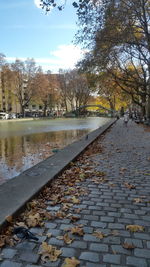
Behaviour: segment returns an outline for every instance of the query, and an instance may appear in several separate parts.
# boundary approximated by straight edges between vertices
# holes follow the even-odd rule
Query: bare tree
[[[21,108],[21,112],[25,117],[25,108],[29,103],[34,95],[34,88],[32,85],[33,79],[36,71],[36,67],[35,63],[33,59],[26,59],[28,60],[24,62],[18,59],[16,59],[15,63],[12,63],[11,65],[11,69],[13,73],[12,84],[13,82],[13,92],[14,94],[17,98]]]

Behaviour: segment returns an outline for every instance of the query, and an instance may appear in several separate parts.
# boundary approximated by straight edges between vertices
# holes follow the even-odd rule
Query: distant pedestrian
[[[124,116],[124,123],[127,128],[128,120],[129,122],[129,118],[128,114],[125,113]]]

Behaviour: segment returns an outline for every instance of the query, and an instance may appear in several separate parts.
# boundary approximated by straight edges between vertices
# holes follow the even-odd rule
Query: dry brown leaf
[[[63,209],[63,211],[67,211],[74,205],[72,203],[63,203],[62,211]]]
[[[120,233],[116,230],[112,230],[111,233],[111,235],[116,236],[118,236]]]
[[[71,258],[66,258],[64,263],[63,266],[64,267],[75,267],[79,265],[80,263],[81,262],[74,257]]]
[[[125,186],[129,189],[135,189],[137,187],[135,185],[128,183],[124,183]]]
[[[124,174],[124,173],[127,169],[123,167],[121,168],[120,169],[120,173],[123,174]]]
[[[66,233],[63,237],[64,242],[67,244],[71,244],[72,243],[74,239],[72,237],[71,239],[68,233]]]
[[[135,198],[132,200],[136,203],[141,203],[142,201],[143,200],[139,198]]]
[[[46,235],[49,239],[52,235],[52,233],[47,233]]]
[[[139,225],[128,225],[127,224],[126,229],[132,232],[143,232],[144,231],[144,227]]]
[[[121,150],[120,149],[116,149],[117,154],[118,153],[121,153]]]
[[[41,260],[44,262],[47,262],[48,260],[53,261],[51,262],[57,261],[58,257],[60,256],[62,252],[61,250],[57,250],[57,248],[55,246],[49,245],[45,242],[43,242],[40,248],[41,249],[39,253],[39,254],[43,255],[41,256]]]
[[[14,218],[10,215],[11,216],[6,216],[5,219],[7,222],[11,223],[13,219]]]
[[[72,198],[72,202],[75,204],[79,204],[80,202],[79,198],[78,200],[74,195]]]
[[[57,236],[56,238],[60,240],[63,240],[64,238],[64,236]]]
[[[135,248],[135,247],[132,243],[128,243],[126,242],[124,243],[123,243],[122,247],[126,249],[131,250]]]
[[[77,234],[75,235],[83,236],[84,235],[84,231],[82,227],[80,226],[76,226],[74,227],[73,227],[70,229],[72,234]]]
[[[29,218],[26,218],[26,222],[29,228],[30,227],[42,226],[42,218],[41,218],[39,213],[35,213],[37,214],[31,214],[27,217]]]
[[[117,186],[116,185],[116,184],[111,183],[109,184],[108,185],[108,186],[113,187]]]
[[[101,232],[97,231],[96,230],[93,234],[93,236],[98,237],[96,238],[102,239],[107,236],[107,235]]]
[[[19,226],[27,228],[26,224],[23,222],[16,222],[16,226]]]
[[[7,237],[6,238],[5,243],[10,246],[13,247],[15,244],[15,240],[13,238]]]
[[[74,213],[81,213],[79,212],[83,209],[79,208],[78,209],[74,209]]]
[[[25,205],[28,207],[26,208],[30,210],[31,208],[35,208],[37,205],[37,201],[35,200],[31,200],[33,201],[29,202]]]
[[[79,216],[71,215],[73,216],[69,216],[69,217],[71,221],[71,222],[75,222],[79,220],[81,218]]]
[[[61,211],[57,211],[55,214],[56,217],[60,219],[62,219],[67,215],[65,213]]]

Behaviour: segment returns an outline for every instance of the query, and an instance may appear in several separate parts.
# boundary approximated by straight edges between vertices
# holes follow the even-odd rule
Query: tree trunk
[[[25,117],[25,109],[23,105],[21,105],[21,112],[24,119]]]
[[[46,117],[47,104],[44,104],[44,109],[43,116]]]

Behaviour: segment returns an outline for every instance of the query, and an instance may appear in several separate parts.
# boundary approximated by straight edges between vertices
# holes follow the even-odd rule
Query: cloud
[[[35,4],[37,8],[41,8],[41,4],[40,6],[41,2],[40,0],[34,0],[34,4]]]
[[[86,51],[81,49],[79,46],[75,46],[72,44],[68,44],[70,45],[59,45],[56,50],[50,51],[49,57],[43,58],[34,58],[36,63],[42,67],[44,71],[49,70],[56,73],[60,69],[73,69],[78,61],[82,58]],[[9,62],[15,62],[16,58],[14,57],[8,57],[5,59]],[[17,57],[21,60],[24,61],[27,59],[24,57]]]
[[[75,46],[71,44],[67,45],[59,45],[57,50],[51,51],[50,54],[51,55],[55,58],[56,61],[59,61],[60,67],[61,68],[65,69],[66,68],[74,68],[76,63],[81,59],[85,52],[86,51],[80,50],[82,49],[78,46]]]

